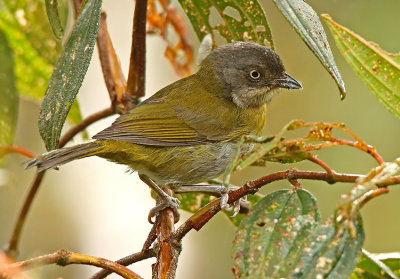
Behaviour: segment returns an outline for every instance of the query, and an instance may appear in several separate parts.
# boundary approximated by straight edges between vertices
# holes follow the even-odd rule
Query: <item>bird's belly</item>
[[[118,152],[124,152],[120,155],[105,153],[100,156],[115,162],[129,165],[131,169],[139,173],[147,175],[158,183],[163,185],[172,184],[196,184],[217,177],[223,173],[229,164],[235,158],[237,143],[233,142],[221,142],[202,144],[190,146],[162,147],[139,145],[122,142],[118,142],[125,147],[118,146]],[[247,152],[251,150],[253,146],[247,145],[242,147],[243,152]]]

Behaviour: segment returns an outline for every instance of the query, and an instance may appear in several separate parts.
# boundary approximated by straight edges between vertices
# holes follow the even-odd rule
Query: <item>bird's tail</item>
[[[25,162],[27,164],[26,169],[37,166],[39,172],[62,165],[76,159],[79,159],[95,155],[102,149],[102,145],[95,141],[74,146],[55,150],[45,153]]]

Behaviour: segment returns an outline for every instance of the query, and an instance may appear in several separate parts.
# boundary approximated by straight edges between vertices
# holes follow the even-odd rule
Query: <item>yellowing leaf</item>
[[[400,54],[391,54],[381,49],[376,43],[367,41],[355,33],[333,21],[329,15],[326,14],[322,16],[329,27],[333,35],[337,45],[342,54],[353,69],[370,89],[382,104],[394,114],[400,118]]]

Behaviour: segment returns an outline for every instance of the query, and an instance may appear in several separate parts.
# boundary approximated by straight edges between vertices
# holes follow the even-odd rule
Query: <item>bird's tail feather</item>
[[[26,169],[37,166],[39,172],[62,165],[76,159],[78,159],[96,155],[99,150],[102,149],[102,145],[97,142],[90,142],[88,143],[80,144],[75,146],[64,148],[59,149],[55,150],[45,153],[23,163],[27,163]]]

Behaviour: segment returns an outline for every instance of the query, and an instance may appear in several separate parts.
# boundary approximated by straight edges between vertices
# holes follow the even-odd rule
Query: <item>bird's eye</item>
[[[250,70],[250,74],[249,72],[251,78],[255,80],[259,80],[261,76],[260,72],[259,72],[256,70],[252,70],[251,72]]]

